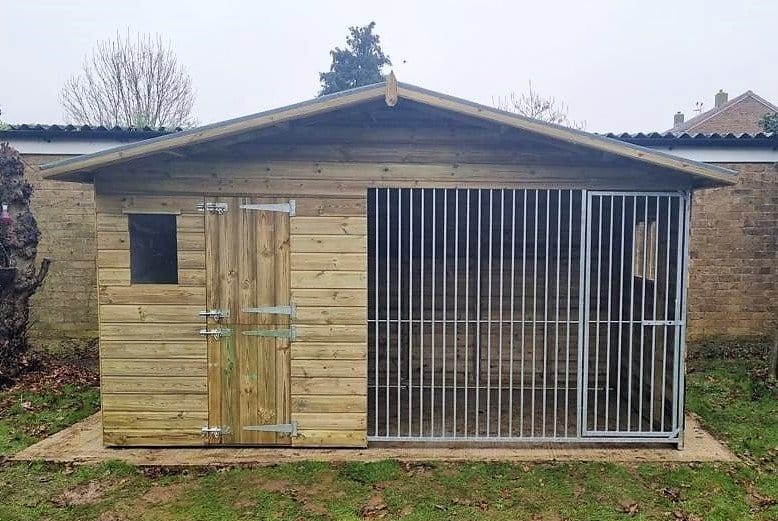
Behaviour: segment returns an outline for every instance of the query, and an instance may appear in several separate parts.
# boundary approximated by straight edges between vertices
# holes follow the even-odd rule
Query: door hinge
[[[292,199],[287,203],[277,203],[255,204],[246,204],[240,205],[240,209],[259,211],[284,212],[287,213],[291,216],[295,216],[296,210],[296,201]]]
[[[215,338],[219,338],[229,336],[232,334],[232,329],[226,328],[218,328],[212,329],[204,328],[199,331],[199,335],[203,336]]]
[[[222,319],[229,318],[230,314],[229,309],[213,309],[209,310],[203,310],[199,312],[199,317],[212,318],[218,321]]]
[[[201,436],[205,437],[212,436],[218,438],[232,433],[229,427],[222,427],[216,426],[212,427],[210,426],[206,426],[201,428]]]
[[[266,337],[277,338],[286,338],[292,340],[296,340],[296,328],[293,326],[288,329],[277,329],[257,330],[253,330],[245,331],[241,334],[248,336]]]
[[[246,431],[265,432],[283,433],[287,434],[291,437],[298,437],[297,422],[293,420],[291,423],[285,424],[276,424],[260,425],[244,426],[242,429]]]
[[[217,202],[201,202],[197,204],[197,211],[203,213],[207,212],[221,215],[227,213],[229,207],[227,203]]]
[[[288,315],[293,319],[296,315],[296,304],[292,304],[288,306],[264,306],[248,308],[241,309],[245,313],[270,314]]]

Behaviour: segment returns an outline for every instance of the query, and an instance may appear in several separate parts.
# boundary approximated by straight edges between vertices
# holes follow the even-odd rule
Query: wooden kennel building
[[[683,443],[684,325],[691,190],[734,183],[733,172],[568,128],[559,127],[398,82],[390,74],[386,82],[43,166],[47,178],[95,184],[103,436],[105,445],[273,445],[362,447],[374,443],[631,442]]]

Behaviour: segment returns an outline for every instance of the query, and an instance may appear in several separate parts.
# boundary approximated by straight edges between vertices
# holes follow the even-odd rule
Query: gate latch
[[[204,328],[199,331],[199,335],[203,336],[215,338],[219,338],[232,335],[232,329],[226,328],[220,328],[210,329]]]
[[[221,427],[217,426],[211,427],[212,426],[201,427],[201,436],[205,437],[212,436],[216,438],[227,435],[231,434],[231,431],[229,427]]]
[[[198,212],[203,213],[207,212],[222,215],[228,212],[228,204],[221,202],[199,202],[197,205]]]
[[[209,310],[204,310],[199,312],[199,317],[212,318],[218,321],[222,319],[229,318],[229,309],[213,309]]]
[[[245,431],[268,432],[280,433],[287,434],[291,437],[298,437],[297,424],[296,420],[290,423],[286,424],[273,424],[261,425],[245,426],[241,429]]]

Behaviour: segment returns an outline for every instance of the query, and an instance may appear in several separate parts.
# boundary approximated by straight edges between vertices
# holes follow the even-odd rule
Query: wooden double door
[[[208,336],[209,441],[213,443],[243,445],[289,445],[295,432],[290,410],[290,347],[293,331],[290,322],[293,311],[290,301],[289,209],[294,202],[240,197],[205,198],[205,216],[207,268],[207,326],[202,333]]]

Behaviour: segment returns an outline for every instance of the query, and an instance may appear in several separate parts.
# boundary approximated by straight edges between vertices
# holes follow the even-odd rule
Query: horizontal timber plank
[[[345,413],[341,412],[335,413],[326,413],[315,412],[311,413],[293,413],[292,419],[298,421],[298,429],[306,431],[323,429],[330,430],[362,430],[366,429],[367,421],[366,413]]]
[[[148,359],[165,359],[169,358],[180,359],[194,358],[206,360],[207,356],[207,343],[206,339],[188,341],[172,342],[150,341],[110,341],[106,340],[100,341],[100,356],[102,360],[117,358],[125,359],[129,358]]]
[[[292,439],[292,446],[309,447],[367,447],[366,431],[363,429],[354,431],[342,430],[305,430],[299,431],[298,437]]]
[[[290,219],[290,233],[294,234],[313,235],[319,234],[330,235],[367,235],[367,217],[294,217]]]
[[[97,268],[121,268],[130,269],[130,253],[129,249],[121,249],[117,250],[105,249],[101,249],[97,251]]]
[[[121,231],[97,231],[97,246],[98,250],[129,250],[129,230]]]
[[[179,231],[177,234],[177,247],[179,251],[205,251],[205,234],[201,231]]]
[[[292,288],[308,288],[351,289],[366,288],[367,284],[367,271],[323,271],[292,271],[291,276],[291,284]]]
[[[99,290],[99,296],[100,304],[172,304],[205,306],[206,297],[205,287],[168,285],[144,284],[125,287],[116,287],[100,285]]]
[[[207,425],[208,415],[205,411],[172,412],[168,411],[156,412],[126,412],[104,411],[102,415],[103,428],[110,431],[116,431],[124,429],[130,429],[197,430]]]
[[[339,324],[343,325],[354,324],[366,324],[367,320],[366,311],[365,307],[308,307],[298,306],[295,318],[295,324]]]
[[[192,359],[176,359],[172,360],[160,359],[124,359],[111,358],[101,360],[101,376],[135,376],[141,378],[149,376],[192,377],[207,376],[207,362],[206,358]]]
[[[199,393],[206,394],[208,389],[206,377],[166,376],[111,376],[101,375],[101,388],[103,392],[117,393],[137,393],[140,388],[146,393],[159,394],[195,394]]]
[[[197,321],[199,312],[203,310],[202,305],[182,305],[168,304],[146,305],[125,305],[103,304],[100,307],[100,313],[101,321],[105,323],[116,322],[190,322]]]
[[[98,284],[104,285],[123,286],[129,286],[130,284],[131,275],[130,268],[99,268],[97,271],[97,276]]]
[[[207,394],[202,393],[196,394],[187,393],[173,394],[131,393],[112,393],[102,388],[101,397],[101,404],[103,411],[162,412],[207,412]]]
[[[367,241],[365,236],[323,235],[290,235],[290,251],[297,253],[360,253],[364,254],[367,250]]]
[[[302,217],[325,216],[367,216],[366,200],[364,196],[356,198],[322,198],[304,197],[296,198],[296,215]]]
[[[312,289],[292,288],[292,301],[299,306],[365,306],[367,302],[367,295],[366,288],[362,289]]]
[[[128,220],[127,215],[123,214],[107,213],[96,213],[96,229],[100,232],[128,232]]]
[[[299,378],[316,377],[327,378],[356,377],[367,378],[367,365],[365,360],[349,360],[345,359],[325,360],[307,360],[293,359],[291,363],[291,374],[292,378]]]
[[[362,325],[303,325],[296,325],[296,333],[298,341],[309,342],[320,342],[324,341],[341,342],[366,342],[367,338],[366,326]]]
[[[179,250],[177,254],[178,266],[179,269],[191,269],[206,270],[206,255],[204,250],[195,250],[189,251],[183,250]]]
[[[101,323],[100,328],[100,340],[135,340],[158,341],[203,340],[199,333],[203,323],[192,322],[188,323],[167,324],[134,322],[122,323]]]
[[[367,256],[365,253],[299,253],[293,251],[291,254],[291,267],[292,271],[303,270],[362,271],[366,270]]]
[[[296,341],[292,343],[291,352],[291,356],[293,360],[366,360],[367,348],[366,343],[324,342],[304,342]]]
[[[292,395],[291,402],[291,409],[293,414],[302,413],[360,413],[365,414],[367,410],[367,399],[365,395],[336,395]]]
[[[309,395],[364,395],[367,391],[367,379],[363,377],[301,377],[296,377],[291,379],[291,389],[292,395],[306,394]]]
[[[206,286],[206,278],[207,274],[206,269],[192,269],[179,267],[178,272],[178,284],[184,286]]]
[[[103,184],[98,176],[96,183],[98,188],[95,200],[98,214],[103,213],[121,215],[126,211],[143,212],[165,212],[195,215],[202,220],[203,216],[197,209],[197,203],[203,201],[203,196],[172,196],[166,195],[162,196],[142,195],[111,195],[103,193],[99,188]]]
[[[201,436],[199,427],[195,429],[127,429],[111,430],[105,429],[103,432],[103,443],[108,446],[202,446],[206,444],[206,439]]]

